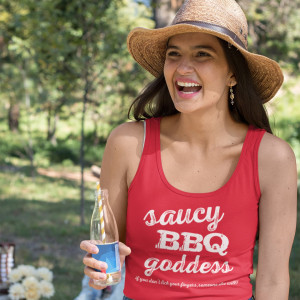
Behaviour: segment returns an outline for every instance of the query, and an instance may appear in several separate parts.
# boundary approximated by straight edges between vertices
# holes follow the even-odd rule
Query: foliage
[[[153,26],[148,9],[129,0],[119,1],[85,1],[81,0],[65,1],[60,0],[54,1],[46,0],[37,2],[32,0],[18,1],[3,0],[0,4],[0,38],[2,38],[1,59],[1,87],[3,100],[12,103],[20,103],[24,106],[24,75],[25,73],[27,87],[33,107],[29,114],[34,114],[41,110],[48,112],[48,138],[55,129],[58,114],[74,103],[80,101],[86,87],[90,90],[89,104],[94,122],[110,123],[114,125],[126,119],[125,108],[126,102],[136,94],[145,77],[144,72],[137,72],[134,64],[126,48],[126,36],[131,28],[140,25]],[[95,136],[98,129],[95,125]],[[85,84],[88,77],[88,86]]]
[[[0,68],[8,72],[0,72],[0,82],[2,82],[3,97],[8,103],[9,113],[16,104],[22,106],[26,124],[27,142],[25,149],[31,163],[32,175],[36,161],[35,155],[38,141],[32,139],[32,127],[33,117],[40,111],[45,111],[47,115],[47,130],[45,135],[53,146],[50,153],[50,160],[56,162],[63,160],[73,163],[80,163],[83,172],[85,161],[85,125],[87,117],[91,117],[94,124],[94,144],[99,144],[99,128],[98,123],[114,126],[126,120],[125,108],[129,97],[137,93],[137,89],[145,77],[141,71],[137,76],[135,66],[126,49],[126,37],[131,26],[137,26],[147,13],[147,9],[129,0],[120,1],[114,0],[92,1],[78,0],[69,1],[59,0],[44,0],[37,3],[33,0],[25,0],[21,3],[16,0],[3,0],[0,5],[4,12],[0,14],[0,37],[4,40]],[[68,110],[71,117],[70,108],[76,107],[76,113],[81,108],[81,117],[80,146],[77,150],[81,154],[76,162],[75,148],[68,152],[66,148],[57,148],[57,140],[56,133],[59,117],[63,110]],[[81,194],[81,206],[84,206],[84,181],[82,177]],[[73,105],[82,101],[81,107]],[[86,114],[89,108],[91,116]],[[103,134],[107,137],[108,129]],[[18,123],[18,120],[8,124]],[[152,24],[148,19],[147,24]],[[18,114],[13,117],[18,119]]]
[[[299,102],[300,90],[299,86],[300,82],[300,76],[292,76],[287,73],[285,75],[285,82],[283,86],[274,100],[267,104],[267,108],[270,116],[270,123],[275,135],[276,135],[288,142],[294,150],[296,156],[298,168],[298,174],[300,174],[300,115]]]
[[[299,32],[300,28],[300,24],[299,20],[300,16],[300,0],[289,0],[285,1],[279,0],[273,0],[269,1],[261,0],[238,0],[237,2],[242,6],[247,16],[249,28],[249,49],[267,56],[279,62],[284,66],[288,67],[292,70],[298,72],[300,67],[299,63],[300,59],[300,37]]]
[[[69,166],[74,165],[78,165],[79,161],[79,157],[80,141],[79,137],[80,127],[79,128],[80,115],[78,114],[73,115],[73,119],[63,119],[60,121],[59,134],[57,137],[57,143],[54,147],[50,141],[45,141],[44,132],[46,125],[46,113],[39,113],[37,117],[32,119],[32,137],[34,141],[34,152],[36,165],[40,167],[53,167],[57,164],[64,164]],[[0,165],[12,165],[15,159],[20,158],[25,161],[28,160],[28,154],[26,150],[27,144],[27,135],[22,132],[18,132],[7,134],[6,132],[5,125],[2,120],[2,131],[0,125]],[[98,144],[94,145],[93,142],[93,129],[91,121],[88,120],[86,138],[87,142],[85,147],[86,157],[86,167],[89,167],[94,164],[100,165],[105,144],[105,140],[100,140]]]

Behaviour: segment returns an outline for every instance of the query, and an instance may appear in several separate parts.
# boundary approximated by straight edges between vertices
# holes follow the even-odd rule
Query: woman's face
[[[173,36],[169,41],[166,53],[166,58],[164,68],[164,74],[171,97],[177,110],[183,113],[188,113],[207,108],[215,107],[219,109],[222,107],[228,107],[228,90],[230,86],[236,84],[236,80],[228,66],[223,49],[217,38],[211,35],[202,33],[186,33]]]

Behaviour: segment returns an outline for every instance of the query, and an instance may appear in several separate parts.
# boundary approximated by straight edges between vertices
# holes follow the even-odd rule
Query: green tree
[[[249,27],[249,46],[251,50],[269,57],[281,62],[282,65],[289,66],[295,71],[299,70],[300,50],[300,21],[300,0],[272,0],[268,1],[262,0],[240,0],[238,1],[244,10],[247,16]]]
[[[45,0],[37,2],[30,0],[19,1],[15,0],[3,0],[0,4],[0,36],[4,42],[0,45],[2,50],[1,55],[1,78],[2,95],[12,103],[19,104],[23,115],[28,116],[28,132],[30,137],[30,118],[37,112],[46,112],[48,125],[47,138],[52,144],[56,145],[56,134],[57,122],[62,111],[68,111],[73,104],[82,103],[80,161],[82,175],[85,166],[84,154],[87,147],[85,143],[85,126],[86,118],[92,119],[94,123],[94,143],[99,142],[99,136],[106,137],[110,127],[126,120],[125,108],[130,98],[134,97],[145,78],[145,72],[138,68],[128,53],[126,45],[126,37],[131,28],[140,25],[151,27],[154,23],[150,20],[151,11],[144,6],[138,4],[131,0],[113,0],[93,1],[75,0],[70,1],[60,0]],[[84,180],[82,176],[81,189],[81,223],[83,223],[84,193]],[[33,142],[31,139],[29,151],[30,159],[33,163]],[[105,122],[109,126],[102,126]]]

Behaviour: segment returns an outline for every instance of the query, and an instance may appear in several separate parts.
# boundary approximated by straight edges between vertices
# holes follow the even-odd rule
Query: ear
[[[227,85],[230,87],[237,85],[237,81],[235,76],[234,74],[230,74],[230,76],[229,76]]]

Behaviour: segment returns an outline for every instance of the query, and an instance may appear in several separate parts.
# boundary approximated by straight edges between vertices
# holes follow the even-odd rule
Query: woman
[[[289,287],[289,276],[288,263],[296,225],[296,183],[297,179],[295,157],[289,145],[273,135],[263,104],[271,99],[281,86],[283,79],[282,73],[277,63],[265,57],[247,51],[247,22],[243,12],[234,0],[190,0],[185,2],[177,14],[171,26],[152,30],[137,28],[130,33],[128,39],[128,48],[135,60],[157,78],[138,96],[131,108],[136,121],[147,121],[126,123],[115,129],[109,137],[103,159],[101,181],[103,186],[109,190],[111,205],[117,220],[120,236],[120,253],[122,262],[126,258],[125,299],[209,299],[246,300],[252,298],[252,288],[249,277],[253,270],[253,251],[257,235],[259,252],[255,296],[257,300],[288,299]],[[104,279],[105,274],[95,272],[92,268],[105,269],[106,265],[91,258],[91,254],[98,251],[89,241],[82,241],[81,248],[89,253],[84,257],[85,273],[91,278],[90,285],[97,288],[93,280]]]

